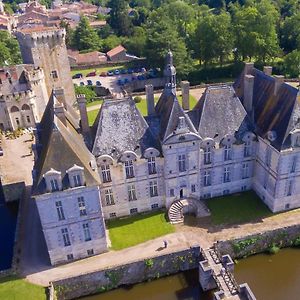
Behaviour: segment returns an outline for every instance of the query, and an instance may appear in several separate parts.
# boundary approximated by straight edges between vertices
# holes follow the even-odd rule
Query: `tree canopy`
[[[20,49],[17,40],[6,31],[2,30],[0,30],[0,65],[7,65],[18,64],[22,62],[21,57]]]

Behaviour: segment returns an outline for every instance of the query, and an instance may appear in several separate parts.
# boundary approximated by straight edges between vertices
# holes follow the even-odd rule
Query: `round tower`
[[[166,79],[166,83],[172,87],[172,88],[176,88],[176,70],[173,64],[173,55],[170,49],[169,49],[166,56],[165,61],[164,76]]]

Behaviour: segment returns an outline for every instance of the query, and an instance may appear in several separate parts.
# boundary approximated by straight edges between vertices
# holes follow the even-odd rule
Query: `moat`
[[[299,300],[300,288],[299,282],[300,274],[300,250],[295,248],[293,249],[288,248],[279,251],[276,255],[262,254],[249,257],[245,259],[239,260],[235,267],[235,274],[236,278],[239,283],[248,282],[257,299],[270,300],[281,300],[285,299],[294,300]],[[190,271],[150,282],[136,285],[132,287],[124,289],[119,289],[102,294],[84,298],[86,300],[110,300],[114,299],[125,300],[133,299],[154,300],[212,300],[212,292],[204,292],[200,290],[198,283],[198,274],[197,270]]]

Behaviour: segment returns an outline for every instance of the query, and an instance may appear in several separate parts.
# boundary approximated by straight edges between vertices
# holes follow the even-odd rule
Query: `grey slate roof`
[[[33,194],[36,195],[46,193],[46,187],[43,175],[52,168],[62,173],[63,189],[65,189],[69,187],[68,177],[66,171],[75,164],[84,168],[84,173],[86,182],[86,186],[92,186],[99,185],[100,181],[97,169],[95,171],[91,168],[90,163],[93,159],[93,155],[89,152],[81,136],[76,131],[71,122],[67,118],[67,127],[55,116],[53,109],[53,99],[51,99],[48,104],[41,122],[39,126],[39,133],[41,146],[38,150],[38,159],[34,167],[36,174],[36,179],[33,188]]]
[[[290,85],[283,83],[275,97],[274,92],[275,79],[272,77],[265,74],[261,71],[253,68],[250,74],[254,76],[254,89],[253,98],[254,120],[256,127],[255,132],[261,137],[266,138],[268,131],[276,131],[277,138],[270,144],[278,150],[282,150],[286,148],[290,147],[290,140],[289,133],[292,129],[300,127],[300,112],[299,103],[297,99],[298,90]],[[244,87],[244,71],[235,82],[233,86],[239,98],[243,101]]]
[[[144,150],[150,147],[153,147],[159,150],[160,146],[158,141],[154,136],[145,120],[136,107],[134,101],[130,98],[119,100],[105,100],[101,108],[97,117],[97,123],[93,125],[97,126],[97,128],[94,139],[94,143],[92,152],[96,157],[105,154],[110,155],[117,160],[124,151],[133,151],[142,157]]]

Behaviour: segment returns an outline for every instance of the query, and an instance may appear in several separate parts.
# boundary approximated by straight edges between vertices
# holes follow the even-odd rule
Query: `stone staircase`
[[[187,199],[182,199],[176,200],[172,203],[168,211],[168,215],[170,223],[173,224],[183,223],[184,219],[184,213],[191,213],[195,214],[196,217],[205,217],[210,215],[210,213],[204,202],[198,199],[190,198],[185,198]]]

